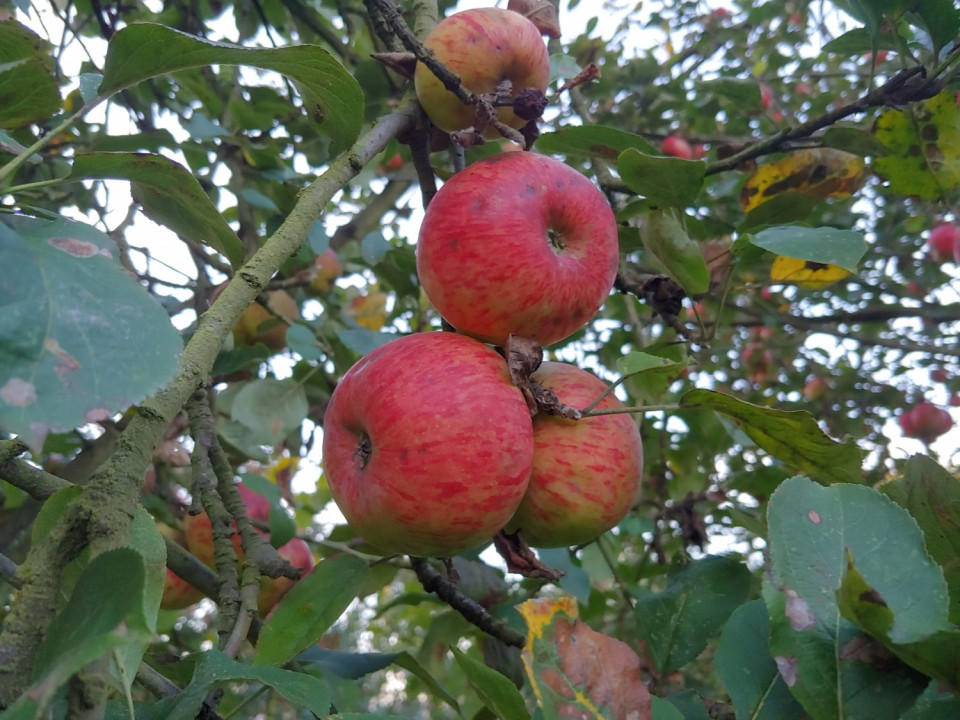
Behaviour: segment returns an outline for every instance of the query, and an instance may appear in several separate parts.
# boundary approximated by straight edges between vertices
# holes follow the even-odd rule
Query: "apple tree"
[[[601,718],[606,719],[960,718],[960,458],[955,427],[960,391],[960,11],[951,0],[666,1],[626,4],[509,0],[520,21],[472,56],[477,37],[428,38],[441,19],[465,8],[445,0],[60,1],[0,1],[0,709],[4,718]],[[430,227],[486,238],[490,250],[428,279],[416,250],[425,207],[506,153],[537,153],[572,170],[612,218],[616,247],[599,310],[571,323],[573,310],[552,302],[580,291],[577,279],[545,285],[546,265],[531,260],[494,293],[508,330],[465,342],[499,373],[490,390],[453,375],[442,393],[394,393],[408,366],[359,383],[371,413],[461,409],[433,444],[462,493],[531,441],[504,427],[557,410],[577,429],[604,413],[619,418],[616,441],[580,441],[562,463],[604,466],[640,432],[643,462],[639,493],[581,538],[585,502],[540,507],[547,520],[526,539],[514,505],[498,517],[452,492],[438,503],[407,489],[415,511],[397,527],[481,521],[480,541],[390,547],[395,502],[351,524],[334,501],[336,463],[321,452],[327,408],[357,409],[343,376],[360,360],[409,336],[453,330],[437,309],[441,289],[464,291],[463,318],[525,224],[481,205],[499,192],[522,193],[496,181],[441,202]],[[556,404],[529,382],[542,360],[589,373],[589,394]],[[565,331],[533,341],[542,317],[514,336],[509,324],[542,301]],[[393,452],[419,453],[425,440],[412,431]],[[345,462],[365,463],[372,449],[364,438]],[[565,238],[550,231],[551,259],[563,255]],[[547,288],[540,300],[514,300],[535,285]],[[584,272],[595,272],[601,254],[584,253]],[[530,457],[513,472],[525,483]]]

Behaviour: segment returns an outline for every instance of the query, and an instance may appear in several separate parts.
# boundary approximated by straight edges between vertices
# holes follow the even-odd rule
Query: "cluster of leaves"
[[[622,257],[616,292],[592,324],[548,352],[598,369],[639,412],[646,460],[643,499],[616,530],[583,547],[540,552],[539,561],[564,573],[557,582],[507,575],[474,554],[454,559],[443,579],[431,565],[373,556],[349,526],[330,521],[330,496],[313,453],[330,390],[358,356],[402,333],[441,326],[416,282],[413,222],[437,177],[452,172],[446,153],[433,153],[404,79],[370,56],[404,49],[386,21],[393,2],[104,3],[80,0],[44,9],[65,31],[41,39],[38,6],[18,1],[16,14],[0,12],[0,511],[2,617],[0,699],[10,717],[147,717],[284,716],[488,718],[584,717],[933,718],[960,716],[957,456],[909,459],[889,438],[891,419],[921,398],[944,404],[960,391],[956,267],[930,258],[923,239],[935,222],[958,219],[960,176],[960,13],[951,1],[734,2],[719,11],[689,0],[669,0],[629,14],[604,38],[595,19],[551,42],[555,89],[593,63],[602,71],[593,83],[555,95],[535,149],[561,158],[599,182],[618,215]],[[177,528],[206,449],[215,443],[234,472],[272,499],[271,540],[278,546],[295,533],[310,542],[320,562],[241,647],[229,639],[233,597],[161,536],[156,522]],[[214,598],[188,612],[158,611],[165,564],[176,568]],[[179,416],[199,384],[210,378],[214,424],[199,432]],[[453,3],[407,0],[402,17],[421,36]],[[284,329],[278,346],[231,330],[251,301],[264,305],[256,330]],[[664,157],[657,147],[668,134],[684,137],[702,159]],[[119,131],[95,112],[109,102],[137,130]],[[297,313],[275,309],[264,292],[292,295]],[[466,149],[466,163],[502,148],[490,143]],[[153,243],[143,215],[173,232]],[[340,279],[317,282],[331,253]],[[79,50],[87,58],[69,72],[63,59]],[[115,198],[130,187],[129,213]]]

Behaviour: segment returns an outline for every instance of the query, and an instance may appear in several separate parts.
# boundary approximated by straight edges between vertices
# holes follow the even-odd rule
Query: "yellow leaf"
[[[345,314],[353,318],[360,326],[371,330],[378,331],[384,326],[386,318],[386,311],[387,295],[379,290],[366,295],[358,296],[353,298],[344,310]]]
[[[838,266],[782,256],[777,256],[769,273],[772,282],[779,283],[795,284],[801,287],[815,289],[823,288],[847,277],[850,273],[846,270]]]
[[[776,162],[760,166],[746,182],[741,193],[741,205],[744,211],[748,212],[774,197],[786,192],[798,193],[822,200],[829,197],[842,198],[851,196],[860,186],[863,180],[865,166],[862,158],[853,154],[830,148],[819,148],[794,152]]]

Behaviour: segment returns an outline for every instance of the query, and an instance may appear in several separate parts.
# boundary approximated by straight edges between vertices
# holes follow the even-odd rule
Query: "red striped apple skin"
[[[528,484],[533,454],[533,431],[529,412],[519,390],[510,381],[505,361],[492,349],[468,337],[445,331],[404,336],[372,351],[352,367],[337,384],[324,417],[323,468],[333,496],[347,520],[363,538],[384,552],[447,557],[479,545],[493,537],[514,514]]]
[[[631,414],[592,416],[576,421],[540,414],[534,418],[534,465],[528,490],[515,516],[508,525],[508,532],[521,531],[523,539],[532,546],[542,548],[572,546],[591,541],[619,523],[638,500],[643,463],[641,435]],[[578,408],[585,408],[606,389],[606,384],[590,373],[575,366],[545,361],[532,377],[556,393],[561,401]],[[602,409],[623,407],[611,393],[598,405]]]
[[[417,271],[425,293],[443,317],[460,332],[497,345],[505,345],[508,336],[513,332],[547,345],[569,337],[591,319],[608,296],[617,274],[618,242],[614,214],[602,193],[585,176],[554,159],[530,152],[501,153],[472,164],[446,182],[428,206],[420,231],[417,249]]]
[[[527,87],[545,91],[550,75],[549,55],[540,32],[532,22],[518,13],[498,8],[481,8],[462,11],[442,20],[431,32],[424,43],[447,68],[459,76],[464,87],[477,94],[491,94],[503,80],[510,81],[513,95]],[[415,88],[421,104],[435,125],[446,133],[475,126],[475,106],[463,104],[423,63],[418,63],[414,73]],[[511,108],[503,107],[497,110],[498,119],[511,127],[520,128],[527,122],[516,116]],[[484,135],[489,139],[500,137],[498,131],[491,125]]]

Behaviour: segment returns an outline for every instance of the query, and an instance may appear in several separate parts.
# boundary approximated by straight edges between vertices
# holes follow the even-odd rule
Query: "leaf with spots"
[[[545,718],[575,717],[587,720],[651,720],[651,697],[641,677],[642,662],[634,651],[621,641],[594,631],[580,620],[576,601],[568,595],[555,600],[547,599],[529,600],[517,607],[527,624],[528,636],[521,656],[532,688]]]
[[[906,511],[875,490],[862,485],[840,484],[825,488],[802,476],[785,480],[770,499],[767,515],[772,583],[763,591],[771,621],[771,651],[790,690],[813,717],[856,717],[899,718],[925,686],[924,677],[904,665],[889,649],[842,616],[838,600],[851,557],[857,564],[857,570],[887,606],[896,622],[889,629],[898,642],[915,642],[938,632],[946,623],[948,601],[946,584],[940,569],[927,554],[919,527]]]
[[[661,673],[669,673],[695,659],[705,648],[709,639],[718,633],[732,612],[747,599],[751,583],[750,573],[742,562],[733,557],[709,556],[702,559],[671,568],[664,591],[641,596],[636,605],[637,632],[645,640],[647,652]]]
[[[760,166],[746,182],[741,192],[741,206],[746,213],[785,192],[805,195],[818,200],[849,197],[858,190],[864,178],[865,163],[861,157],[834,148],[819,148],[793,152],[778,161]]]
[[[33,447],[39,447],[49,432],[64,432],[84,424],[104,420],[138,402],[167,382],[176,368],[183,343],[164,310],[137,281],[124,272],[116,258],[116,244],[91,226],[61,218],[51,220],[9,215],[0,218],[0,428],[19,435]]]
[[[943,92],[925,101],[910,105],[903,109],[888,109],[877,119],[874,133],[891,153],[875,160],[874,167],[878,174],[888,181],[891,190],[900,195],[930,200],[939,198],[960,185],[960,111],[953,92]]]

